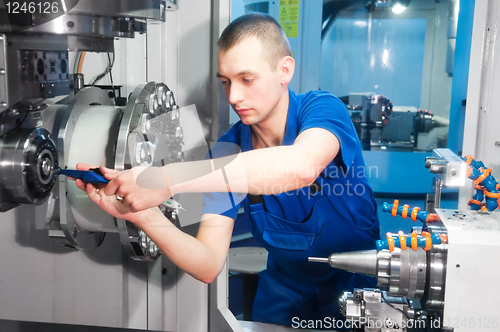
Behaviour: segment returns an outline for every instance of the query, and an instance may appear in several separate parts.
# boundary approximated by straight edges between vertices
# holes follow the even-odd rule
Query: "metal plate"
[[[177,140],[175,135],[169,137],[168,135],[176,132],[176,128],[179,128],[179,117],[178,108],[172,93],[165,84],[146,83],[138,86],[130,97],[123,115],[118,135],[116,147],[115,169],[122,170],[141,165],[146,166],[161,166],[172,161],[182,161],[181,140]],[[154,243],[145,238],[141,242],[141,236],[145,236],[136,226],[125,220],[117,220],[117,225],[123,247],[132,258],[138,260],[155,260],[160,252]],[[157,156],[155,151],[168,151],[164,156]],[[174,139],[174,144],[164,145],[166,139]],[[172,220],[174,215],[169,210],[165,215]],[[154,121],[156,129],[149,126]]]
[[[71,186],[68,179],[63,176],[59,176],[56,188],[52,194],[51,199],[58,201],[48,205],[54,209],[57,208],[57,212],[48,212],[52,217],[49,233],[51,237],[68,245],[82,250],[89,249],[93,249],[100,245],[104,238],[104,232],[90,232],[85,230],[80,227],[74,215],[67,197],[69,191]],[[62,108],[58,110],[54,122],[54,131],[57,135],[56,140],[59,156],[60,167],[65,168],[68,164],[68,159],[69,151],[73,137],[74,130],[79,118],[89,104],[96,104],[112,106],[111,101],[103,90],[91,87],[82,89],[71,99],[70,103],[66,109]],[[101,215],[106,219],[105,212],[101,211]]]

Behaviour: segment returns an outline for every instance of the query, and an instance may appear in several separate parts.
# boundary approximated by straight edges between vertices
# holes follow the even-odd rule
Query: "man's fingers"
[[[76,186],[80,189],[84,191],[86,191],[85,184],[82,180],[78,179],[75,182]]]
[[[124,188],[123,188],[117,180],[116,178],[115,178],[108,183],[104,189],[104,195],[105,193],[108,197],[109,196],[117,194],[119,188],[120,188],[122,192]]]
[[[76,166],[77,171],[78,170],[82,170],[86,171],[92,168],[96,168],[97,167],[90,164],[80,163],[79,162]]]
[[[99,169],[103,175],[107,180],[113,180],[116,176],[120,174],[120,171],[113,169],[108,168],[104,166],[99,166]]]
[[[92,184],[88,183],[86,183],[85,186],[85,191],[91,200],[95,201],[97,193],[97,188],[95,188]]]

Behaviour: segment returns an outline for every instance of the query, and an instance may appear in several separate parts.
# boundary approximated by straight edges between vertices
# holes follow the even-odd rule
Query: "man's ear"
[[[295,63],[294,59],[290,56],[286,56],[280,61],[281,77],[281,84],[288,84],[291,80],[293,76],[295,67]]]

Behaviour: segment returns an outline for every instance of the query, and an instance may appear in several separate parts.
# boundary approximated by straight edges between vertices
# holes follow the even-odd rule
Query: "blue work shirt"
[[[375,287],[374,279],[331,268],[326,264],[308,262],[307,257],[328,257],[331,253],[371,249],[375,249],[375,242],[379,237],[379,226],[376,203],[367,180],[368,171],[364,163],[360,142],[345,105],[336,97],[326,92],[312,91],[299,96],[289,89],[289,105],[285,133],[282,145],[292,145],[300,133],[311,128],[322,128],[334,134],[340,143],[340,152],[316,179],[322,189],[315,193],[308,187],[272,195],[261,196],[263,201],[259,203],[247,197],[239,203],[241,194],[229,193],[217,193],[205,194],[203,212],[219,214],[235,219],[240,206],[244,207],[246,221],[253,235],[269,252],[267,269],[260,273],[259,287],[254,304],[253,320],[292,326],[294,319],[321,319],[332,317],[338,320],[344,318],[339,314],[338,299],[343,291],[352,291],[354,287]],[[242,124],[240,120],[217,142],[235,143],[244,152],[253,150],[250,126]]]

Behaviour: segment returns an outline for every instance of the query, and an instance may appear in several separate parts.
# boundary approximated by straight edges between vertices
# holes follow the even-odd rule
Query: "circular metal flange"
[[[58,166],[58,157],[55,145],[51,138],[50,133],[43,128],[18,129],[5,137],[0,153],[1,157],[0,170],[3,186],[11,202],[19,204],[41,204],[47,200],[56,182],[54,174]]]
[[[427,285],[425,295],[425,309],[432,310],[443,310],[444,306],[445,287],[447,256],[447,244],[442,244],[438,245],[433,245],[427,253],[427,258],[428,264],[427,268],[428,272]],[[447,234],[447,230],[443,223],[439,221],[437,221],[427,225],[430,233],[434,233]]]
[[[78,213],[75,214],[75,210],[69,197],[79,194],[79,189],[75,186],[74,181],[69,180],[64,176],[57,177],[57,185],[51,197],[55,202],[48,207],[59,211],[49,211],[48,215],[53,216],[52,222],[53,226],[49,233],[51,237],[72,247],[83,250],[93,249],[100,245],[104,238],[105,232],[86,229],[86,223],[81,220],[86,217]],[[93,87],[80,90],[71,100],[67,108],[58,108],[54,121],[54,133],[57,132],[56,143],[58,151],[58,158],[63,168],[69,166],[73,167],[76,165],[67,165],[69,161],[73,162],[70,157],[70,153],[78,153],[78,151],[70,151],[70,148],[75,148],[73,140],[73,136],[76,132],[77,139],[82,140],[77,131],[75,131],[81,117],[88,108],[94,105],[106,106],[111,109],[113,108],[112,102],[104,91],[98,88]],[[97,215],[97,219],[103,218],[114,223],[114,219],[99,209],[98,211],[94,211]],[[87,200],[92,203],[87,196]],[[91,131],[88,135],[92,135]],[[102,145],[106,145],[105,141]]]
[[[405,297],[413,299],[419,299],[424,296],[426,281],[427,270],[426,259],[426,253],[420,248],[416,251],[410,249],[404,250],[398,248],[391,252],[387,250],[383,250],[378,253],[377,285],[387,287],[388,291],[391,296]]]
[[[161,166],[172,161],[178,161],[182,157],[180,136],[182,139],[182,129],[177,130],[177,136],[168,136],[169,130],[176,130],[179,126],[179,111],[174,99],[172,92],[164,83],[150,83],[139,85],[134,91],[130,97],[123,115],[119,130],[117,142],[114,168],[120,170],[128,169],[137,166]],[[127,253],[135,260],[154,260],[161,254],[158,248],[139,228],[125,220],[117,220],[117,226],[122,244]],[[171,220],[175,220],[175,216],[163,212]],[[175,152],[176,159],[172,160],[171,151]],[[157,156],[157,151],[161,151],[165,156]],[[168,140],[176,138],[174,142]]]

